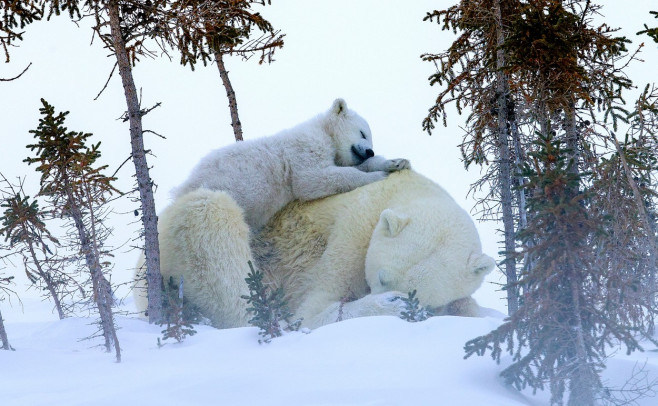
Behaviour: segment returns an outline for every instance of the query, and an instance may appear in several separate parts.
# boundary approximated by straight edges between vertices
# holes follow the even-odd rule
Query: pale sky
[[[438,7],[448,7],[453,1],[311,0],[304,1],[274,0],[271,6],[256,8],[286,35],[284,48],[277,51],[275,63],[258,66],[256,57],[246,62],[235,56],[226,61],[237,97],[245,140],[273,134],[327,110],[335,98],[341,97],[368,121],[373,133],[375,153],[391,158],[409,158],[415,170],[439,183],[469,212],[475,203],[467,194],[469,186],[479,175],[479,167],[464,171],[457,146],[461,141],[464,118],[455,113],[448,116],[449,128],[438,125],[432,137],[422,131],[421,122],[439,90],[428,85],[427,78],[433,71],[433,65],[421,61],[419,56],[426,52],[438,52],[449,47],[452,36],[433,23],[421,21],[426,12]],[[77,26],[62,16],[47,22],[40,22],[27,27],[24,41],[11,51],[11,64],[0,64],[0,77],[14,77],[29,63],[34,64],[20,80],[0,83],[0,121],[0,171],[10,179],[28,174],[28,194],[35,195],[38,174],[21,162],[30,152],[24,146],[33,141],[28,131],[37,127],[41,96],[53,104],[58,111],[70,110],[67,126],[70,130],[92,132],[102,143],[103,160],[113,170],[127,158],[130,151],[128,125],[118,119],[126,108],[118,73],[98,101],[93,100],[105,83],[114,61],[98,40],[91,44],[92,32],[85,22]],[[144,141],[157,157],[149,157],[152,177],[158,185],[156,203],[159,211],[169,203],[169,190],[184,180],[198,160],[212,149],[234,142],[225,92],[215,65],[199,66],[192,72],[175,58],[171,62],[165,58],[142,60],[134,70],[136,84],[142,91],[142,106],[147,108],[160,101],[163,105],[145,117],[143,126],[166,136],[166,140],[147,134]],[[644,23],[658,24],[647,11],[658,10],[658,0],[605,0],[603,11],[607,24],[619,28],[637,45],[643,41],[647,45],[641,55],[646,63],[634,63],[627,72],[639,87],[656,78],[658,47],[646,37],[635,36]],[[138,254],[117,252],[114,279],[130,279]],[[499,250],[495,224],[477,224],[485,251],[494,257]],[[111,218],[116,230],[115,242],[125,241],[133,236],[135,225],[126,226],[136,218],[130,214]],[[488,285],[475,295],[482,305],[501,309],[503,293]],[[131,188],[134,168],[131,162],[122,169],[118,186],[123,191]],[[502,275],[495,270],[488,281],[503,282]],[[126,203],[115,210],[132,213],[134,206]],[[21,276],[22,272],[5,269],[5,273]]]

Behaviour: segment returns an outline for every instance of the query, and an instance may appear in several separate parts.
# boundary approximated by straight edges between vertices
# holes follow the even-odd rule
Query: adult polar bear
[[[253,252],[245,242],[249,234],[240,209],[226,194],[205,189],[198,189],[179,198],[160,215],[161,268],[164,278],[185,276],[185,294],[189,301],[197,305],[217,328],[247,326],[246,302],[239,297],[246,292],[247,261],[255,257],[258,265],[266,274],[270,284],[286,288],[291,309],[297,317],[304,317],[303,325],[315,327],[350,317],[399,314],[401,301],[395,299],[415,289],[422,305],[438,308],[457,301],[468,306],[457,310],[457,314],[474,315],[468,298],[481,284],[484,277],[494,266],[493,260],[482,253],[478,234],[468,214],[438,185],[413,171],[402,171],[391,175],[384,181],[373,183],[349,192],[306,203],[293,202],[274,217],[252,242]],[[138,308],[145,309],[145,301],[138,297]]]
[[[470,316],[478,316],[478,307],[470,297],[495,265],[494,260],[483,253],[477,231],[469,215],[437,184],[415,172],[408,170],[390,175],[386,180],[368,185],[350,192],[307,203],[296,202],[289,205],[274,218],[251,244],[257,263],[273,284],[285,288],[294,316],[304,318],[303,326],[314,327],[353,317],[380,315],[399,315],[402,303],[399,299],[415,289],[421,304],[443,313]]]
[[[336,99],[329,111],[293,128],[285,130],[275,135],[233,144],[213,151],[201,160],[184,183],[174,191],[174,197],[179,198],[187,193],[200,188],[225,191],[243,209],[246,221],[253,232],[260,229],[271,217],[288,203],[294,200],[308,201],[352,190],[356,188],[385,178],[387,173],[408,168],[410,163],[404,159],[388,160],[379,156],[374,156],[371,132],[367,122],[356,113],[348,109],[344,99]]]

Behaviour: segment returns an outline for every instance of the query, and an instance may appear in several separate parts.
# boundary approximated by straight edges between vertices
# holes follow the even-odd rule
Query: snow
[[[100,339],[82,340],[95,332],[92,319],[81,317],[57,321],[48,302],[40,302],[34,289],[25,292],[27,284],[19,262],[13,265],[0,264],[0,271],[18,278],[14,287],[25,304],[0,302],[10,343],[17,351],[0,351],[0,406],[77,405],[457,405],[548,405],[549,394],[518,393],[499,380],[498,374],[511,360],[507,356],[499,366],[487,356],[463,359],[463,343],[494,328],[502,322],[502,313],[489,309],[483,319],[436,317],[417,324],[388,317],[355,319],[274,339],[271,344],[259,345],[256,328],[217,330],[204,326],[197,327],[198,334],[181,343],[157,347],[161,329],[129,315],[118,318],[123,361],[119,364],[99,347]],[[465,172],[456,146],[461,140],[464,117],[450,111],[447,129],[440,125],[432,138],[421,130],[420,123],[439,90],[426,84],[433,67],[419,58],[420,53],[446,50],[453,37],[422,19],[426,12],[438,7],[436,1],[391,2],[386,8],[377,0],[314,2],[280,0],[262,13],[288,36],[275,64],[262,66],[235,58],[226,60],[237,95],[246,138],[270,134],[326,110],[333,99],[340,96],[368,120],[375,135],[378,155],[409,158],[416,170],[438,182],[469,211],[474,203],[467,189],[480,175],[478,167]],[[92,102],[114,64],[97,42],[90,46],[91,32],[84,21],[79,28],[62,17],[30,26],[19,48],[12,49],[12,63],[0,65],[0,77],[13,77],[32,61],[32,67],[20,81],[4,82],[0,112],[0,135],[3,139],[1,171],[9,179],[28,174],[27,184],[31,196],[38,176],[22,162],[38,117],[39,97],[44,97],[59,110],[70,110],[67,125],[71,130],[94,132],[96,141],[102,141],[103,161],[115,169],[128,157],[127,125],[117,119],[126,107],[116,74],[100,100]],[[146,142],[156,156],[151,157],[158,210],[169,204],[168,191],[181,182],[199,158],[210,149],[233,142],[225,96],[214,66],[200,67],[194,73],[164,59],[145,59],[134,70],[146,107],[162,101],[163,105],[147,116],[145,126],[167,136],[167,141],[151,135]],[[643,41],[634,34],[650,21],[647,10],[654,9],[655,0],[637,0],[633,2],[605,1],[604,13],[612,26],[623,26],[623,33],[638,43]],[[611,385],[622,386],[636,366],[645,364],[650,379],[658,379],[658,354],[652,351],[627,355],[620,349],[609,361],[604,377]],[[475,296],[481,305],[505,311],[504,293],[495,283],[505,282],[501,272],[494,272]],[[658,46],[649,43],[642,54],[647,64],[633,64],[628,73],[640,86],[653,79]],[[114,219],[117,246],[131,240],[139,226],[132,224],[134,205],[114,207],[126,216]],[[125,249],[117,251],[113,281],[129,281],[138,255]],[[477,223],[485,252],[492,255],[500,249],[496,223]],[[130,164],[119,175],[119,190],[131,190]],[[656,406],[657,398],[646,398],[639,405]]]
[[[94,319],[82,317],[54,320],[48,309],[49,303],[28,299],[26,307],[43,309],[41,322],[33,318],[5,323],[14,351],[0,351],[0,402],[3,406],[146,405],[359,405],[547,405],[548,393],[520,393],[505,385],[498,375],[505,365],[498,365],[487,356],[463,359],[463,345],[467,340],[491,331],[502,322],[502,314],[488,309],[490,316],[481,318],[434,317],[422,322],[410,323],[394,317],[371,317],[347,320],[304,332],[292,332],[275,339],[269,344],[258,344],[258,331],[255,327],[218,330],[208,326],[196,326],[197,334],[180,343],[169,343],[159,349],[157,341],[162,329],[136,317],[118,316],[119,338],[122,349],[122,363],[115,363],[113,353],[105,353],[99,346],[101,339],[83,339],[95,333]],[[652,377],[658,377],[658,355],[654,352],[614,356],[604,376],[621,386],[637,363],[645,364]],[[639,403],[643,406],[656,405],[656,398],[648,398]],[[9,313],[21,311],[14,306]]]
[[[197,327],[198,333],[181,344],[170,344],[158,349],[156,342],[161,330],[139,319],[119,318],[123,363],[114,363],[112,355],[90,347],[94,342],[78,340],[94,331],[87,318],[78,318],[42,323],[18,323],[8,325],[16,352],[2,352],[3,364],[13,366],[0,372],[4,405],[43,405],[186,404],[269,404],[276,405],[299,404],[355,404],[426,404],[441,394],[441,398],[458,399],[463,390],[470,392],[468,404],[483,404],[494,398],[500,401],[487,404],[516,404],[508,391],[496,383],[495,364],[485,360],[461,361],[461,337],[484,332],[496,323],[489,319],[478,320],[463,329],[460,319],[444,318],[413,324],[391,317],[352,320],[318,329],[309,333],[291,333],[268,344],[258,345],[257,328],[218,330],[205,326]],[[491,372],[485,387],[469,373],[469,368],[452,368],[461,363],[480,364]],[[438,345],[437,334],[456,330],[466,334],[450,334],[449,342]],[[484,377],[481,370],[476,376]]]

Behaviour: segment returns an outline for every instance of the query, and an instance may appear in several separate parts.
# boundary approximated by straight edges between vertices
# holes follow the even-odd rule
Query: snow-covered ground
[[[488,356],[463,359],[463,345],[469,339],[488,332],[501,322],[501,317],[493,310],[488,318],[435,317],[421,323],[409,323],[394,317],[377,317],[354,319],[326,326],[307,333],[293,332],[260,346],[256,328],[219,330],[206,326],[196,326],[197,333],[180,344],[172,343],[158,349],[157,341],[161,329],[137,318],[119,317],[119,335],[123,358],[122,363],[116,363],[113,356],[96,347],[100,340],[80,340],[96,331],[91,319],[79,318],[39,321],[32,317],[22,317],[23,321],[6,323],[10,341],[16,351],[0,351],[0,406],[147,405],[451,405],[486,406],[548,405],[548,394],[519,393],[503,384],[497,375],[504,365],[496,365]],[[616,384],[622,383],[636,364],[644,364],[653,377],[658,377],[658,353],[646,352],[628,356],[616,354],[604,376]],[[657,398],[646,398],[638,404],[645,406],[657,405]]]
[[[119,336],[124,358],[121,364],[97,347],[100,339],[79,341],[95,331],[91,319],[78,318],[56,321],[48,303],[39,302],[33,289],[27,292],[19,261],[5,272],[18,278],[14,288],[24,302],[24,312],[16,302],[0,304],[13,352],[0,350],[0,406],[139,405],[469,405],[548,405],[548,394],[518,393],[497,378],[504,365],[496,365],[488,356],[463,359],[463,343],[496,327],[502,320],[501,315],[478,319],[441,317],[414,324],[390,317],[354,319],[317,329],[308,334],[293,333],[259,346],[256,328],[218,330],[202,326],[182,344],[156,345],[161,329],[136,318],[119,317]],[[456,145],[461,141],[464,118],[451,111],[447,128],[439,126],[431,138],[419,126],[439,89],[428,86],[427,78],[435,69],[418,57],[423,53],[445,51],[452,40],[451,34],[421,20],[427,11],[443,6],[435,1],[380,2],[375,0],[314,2],[280,0],[262,13],[287,34],[285,47],[277,55],[277,63],[261,66],[234,58],[226,62],[237,94],[246,138],[266,135],[295,124],[325,110],[335,97],[344,97],[351,106],[368,119],[376,139],[376,152],[385,156],[409,158],[416,170],[438,182],[468,210],[473,207],[473,197],[466,195],[470,184],[480,177],[478,167],[465,172]],[[13,77],[32,61],[32,67],[21,80],[3,83],[0,107],[1,172],[10,179],[27,175],[28,194],[33,195],[38,176],[21,161],[27,156],[25,144],[31,141],[28,131],[36,126],[40,96],[45,98],[60,110],[71,110],[67,125],[71,130],[95,132],[95,142],[103,140],[103,161],[115,170],[128,155],[127,126],[118,119],[124,108],[123,94],[116,75],[99,101],[93,101],[114,65],[98,42],[89,47],[92,32],[83,22],[79,28],[62,17],[28,26],[21,48],[12,49],[12,63],[0,65],[0,77]],[[134,71],[147,107],[161,101],[164,105],[147,116],[146,127],[169,137],[165,140],[150,136],[146,145],[154,151],[152,176],[159,185],[155,198],[159,210],[168,204],[168,191],[181,182],[199,158],[210,149],[233,142],[224,92],[214,66],[199,67],[195,73],[162,59],[145,59],[138,64]],[[655,0],[605,1],[604,14],[612,26],[624,25],[622,33],[641,43],[634,33],[653,20],[646,10],[655,9]],[[635,366],[645,364],[651,379],[658,378],[658,353],[649,352],[626,355],[622,349],[609,362],[605,377],[612,385],[621,386]],[[504,283],[502,272],[493,272],[475,297],[483,305],[504,311],[503,294],[491,282]],[[634,64],[627,73],[643,88],[645,81],[654,80],[657,48],[653,43],[642,52],[647,64]],[[125,282],[131,278],[137,254],[123,251],[117,252],[113,281]],[[500,248],[496,223],[477,223],[485,251],[493,256]],[[131,214],[115,220],[117,246],[133,238],[137,227]],[[133,188],[129,165],[119,174],[121,191]],[[649,397],[638,404],[656,406],[658,399]],[[133,213],[134,206],[115,208],[118,213]]]

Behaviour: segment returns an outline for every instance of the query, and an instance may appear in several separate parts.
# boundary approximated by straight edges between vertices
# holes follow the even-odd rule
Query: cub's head
[[[371,131],[366,121],[355,112],[347,108],[346,102],[342,99],[336,99],[330,109],[326,114],[324,125],[325,132],[330,135],[334,144],[336,152],[335,161],[338,166],[352,166],[359,165],[368,158],[374,156]]]
[[[416,290],[419,301],[424,306],[433,308],[443,306],[455,300],[468,297],[478,289],[484,278],[495,266],[494,260],[481,252],[479,237],[473,223],[468,214],[453,202],[454,208],[445,206],[430,199],[420,199],[403,211],[396,209],[385,209],[382,213],[373,233],[367,253],[365,266],[367,282],[373,294],[391,291],[406,293]]]

